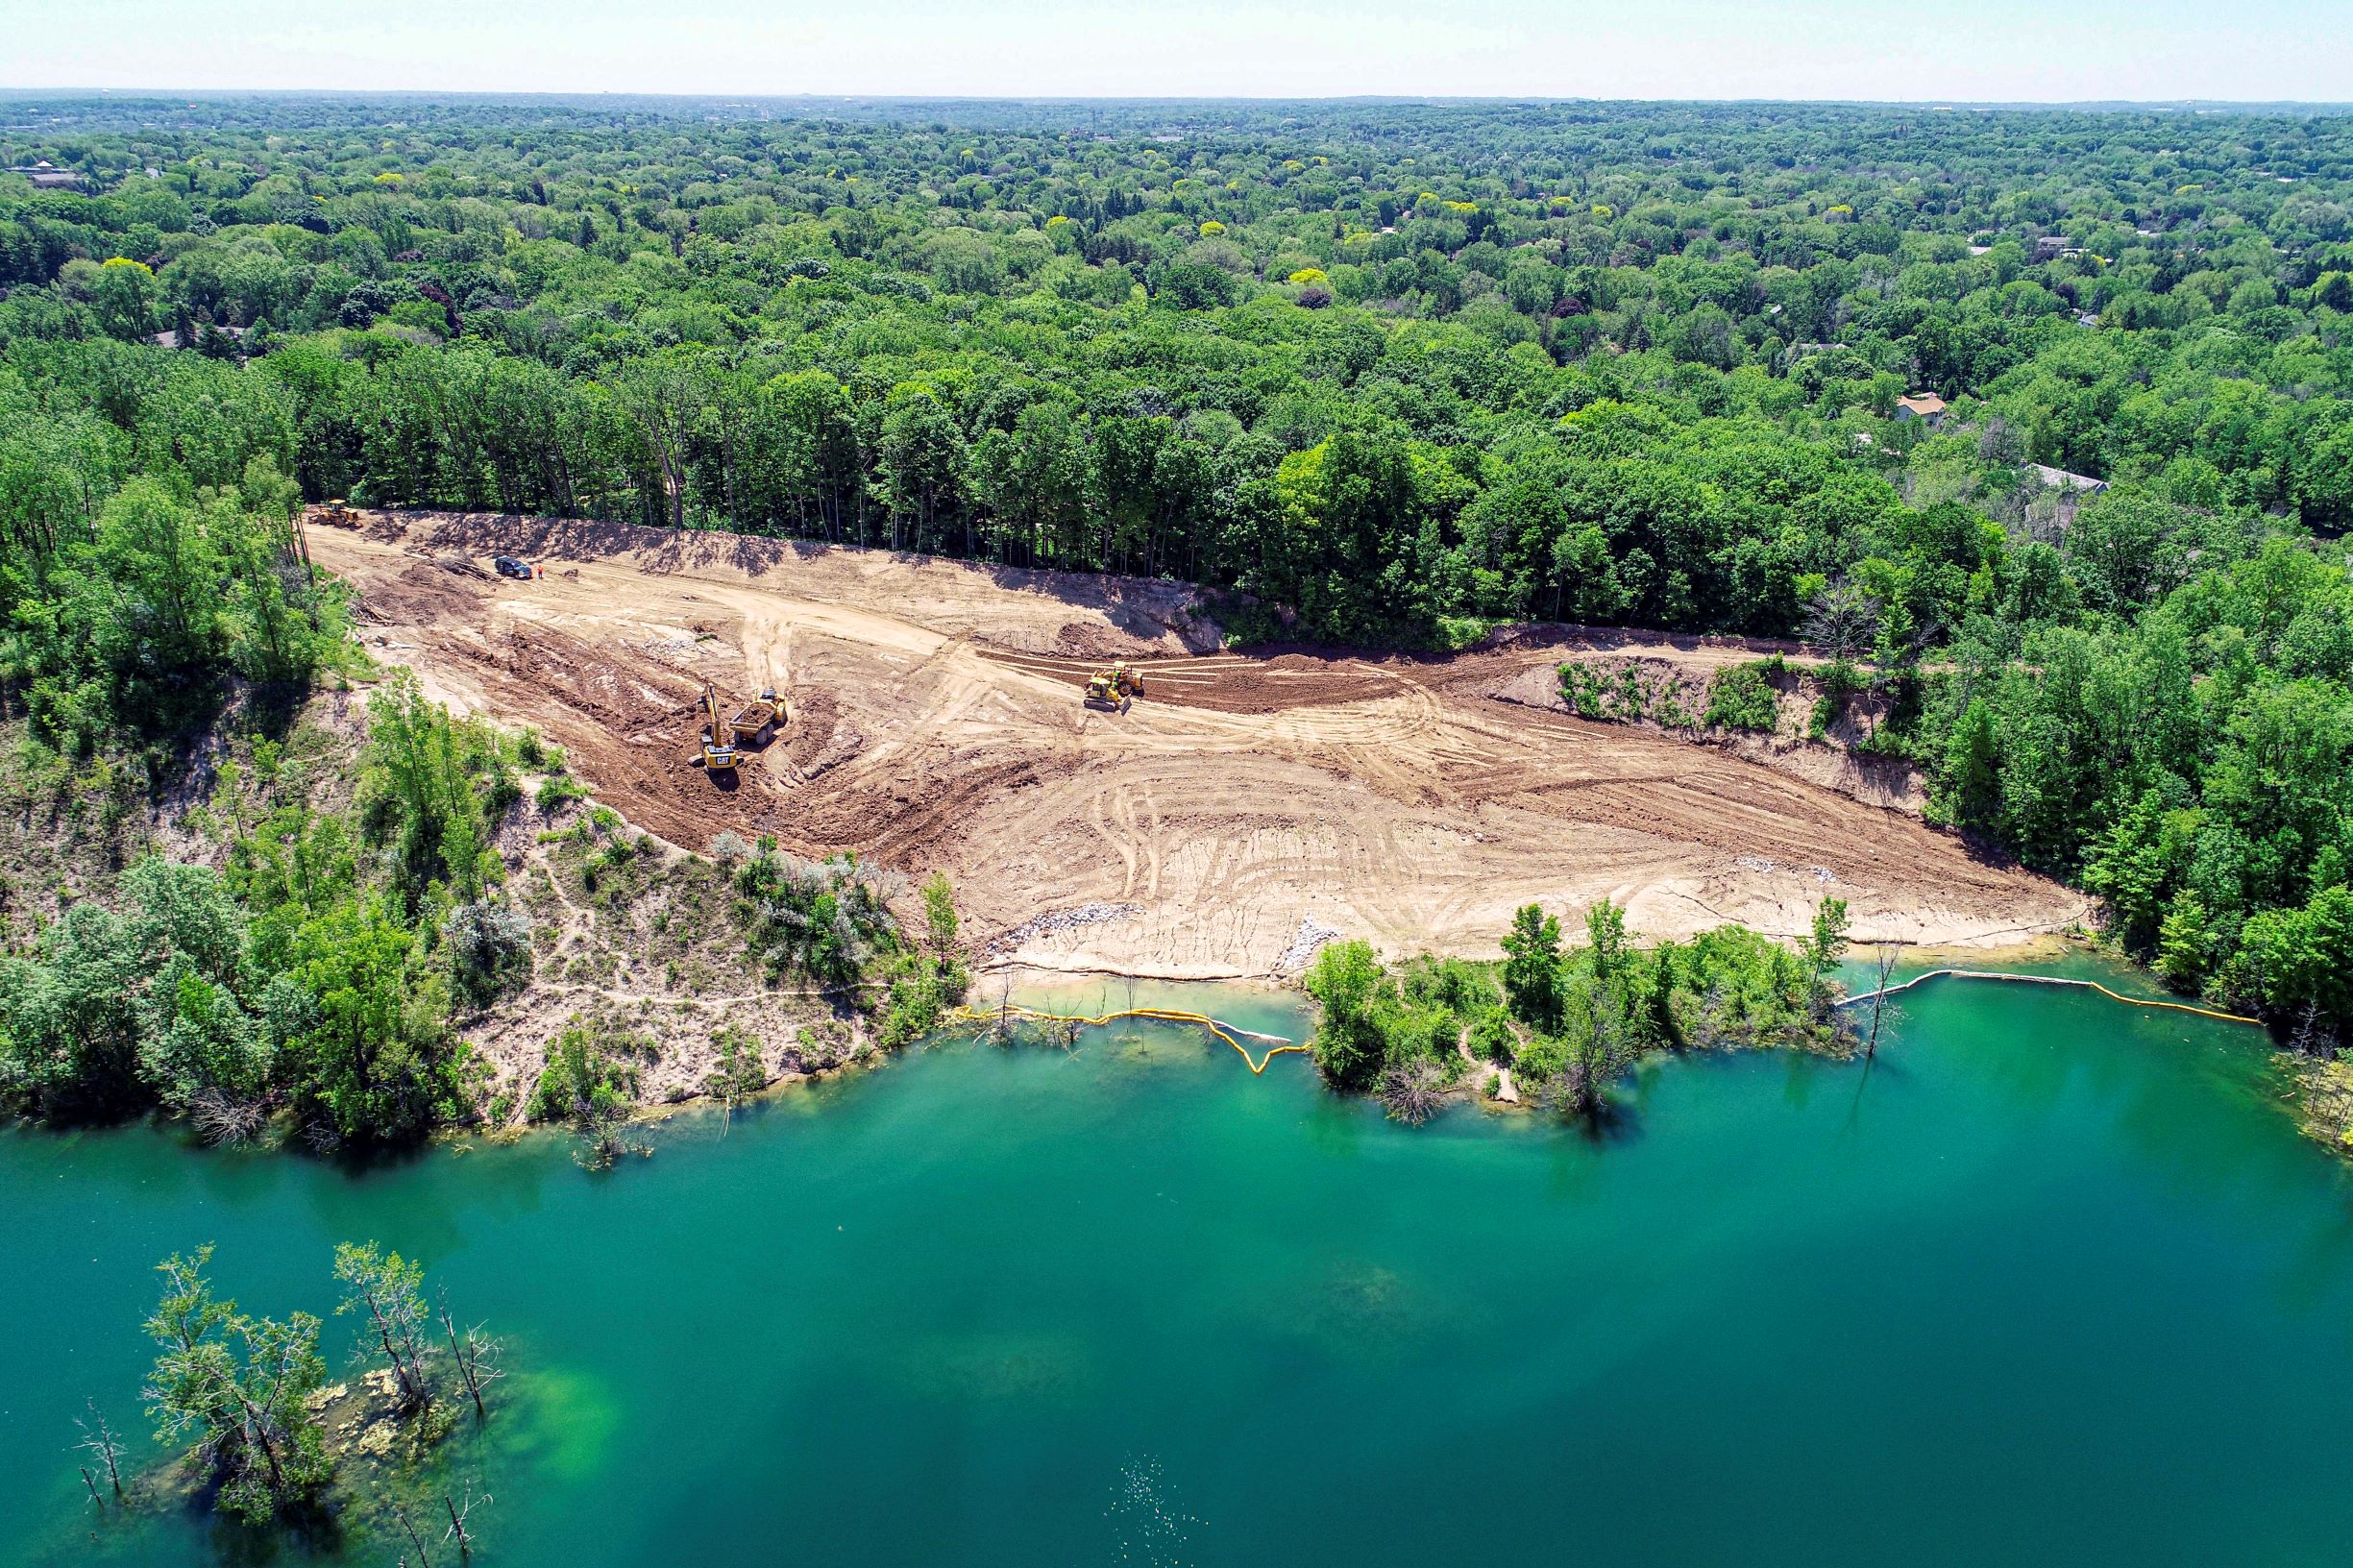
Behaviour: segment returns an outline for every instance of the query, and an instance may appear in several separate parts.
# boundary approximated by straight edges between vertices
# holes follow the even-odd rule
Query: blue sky
[[[2353,101],[2353,0],[1520,0],[1467,5],[1373,0],[85,0],[75,5],[9,0],[0,5],[0,86],[298,87],[662,92],[1034,95],[1508,95],[2012,100],[2180,99]]]

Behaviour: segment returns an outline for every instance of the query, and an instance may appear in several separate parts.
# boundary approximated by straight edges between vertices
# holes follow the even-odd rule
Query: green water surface
[[[2258,1036],[2079,993],[1939,982],[1917,992],[1874,1067],[1769,1054],[1659,1062],[1624,1088],[1625,1116],[1598,1137],[1464,1108],[1417,1132],[1321,1090],[1297,1056],[1254,1078],[1227,1047],[1164,1025],[1088,1033],[1074,1054],[951,1044],[722,1120],[697,1112],[655,1131],[656,1157],[592,1177],[556,1139],[426,1155],[359,1175],[294,1156],[205,1154],[153,1129],[0,1136],[0,1563],[202,1563],[257,1554],[184,1518],[93,1530],[67,1447],[86,1394],[134,1431],[156,1260],[213,1240],[218,1281],[254,1310],[328,1309],[331,1244],[370,1237],[409,1254],[514,1342],[503,1410],[467,1460],[498,1501],[480,1515],[487,1565],[1409,1564],[2320,1564],[2353,1558],[2353,1184],[2282,1115]],[[1287,998],[1233,989],[1109,987],[1113,1002],[1176,1000],[1285,1035],[1303,1027]],[[362,1534],[343,1559],[390,1565],[395,1544]]]

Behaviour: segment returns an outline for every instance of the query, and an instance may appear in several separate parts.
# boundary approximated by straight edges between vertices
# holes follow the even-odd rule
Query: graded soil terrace
[[[430,695],[556,741],[599,797],[662,839],[699,850],[727,829],[816,859],[846,851],[917,874],[944,869],[956,882],[968,934],[993,963],[1187,978],[1269,975],[1295,966],[1319,931],[1365,935],[1386,951],[1492,955],[1515,907],[1532,900],[1571,913],[1607,894],[1646,936],[1678,936],[1730,920],[1791,936],[1826,892],[1849,900],[1857,936],[1952,945],[2007,945],[2085,919],[2083,897],[2044,878],[1978,859],[1958,838],[1777,769],[1647,729],[1589,723],[1530,703],[1551,664],[1594,646],[1703,668],[1755,656],[1748,646],[1630,633],[1564,634],[1451,657],[1223,652],[1210,617],[1185,584],[1007,570],[748,537],[486,515],[374,515],[356,531],[312,525],[312,555],[356,589],[363,637],[379,659],[413,666]],[[772,684],[787,697],[790,721],[728,780],[696,768],[697,697],[708,677],[728,706]],[[1124,713],[1081,704],[1086,674],[1113,656],[1139,664],[1147,689]],[[536,560],[544,575],[526,582],[488,575],[492,551]]]

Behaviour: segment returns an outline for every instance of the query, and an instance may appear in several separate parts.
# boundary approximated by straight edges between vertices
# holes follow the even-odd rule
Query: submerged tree
[[[495,1500],[490,1494],[477,1492],[470,1483],[465,1489],[462,1504],[455,1495],[444,1492],[443,1500],[450,1523],[443,1539],[456,1545],[461,1561],[470,1561],[475,1539],[471,1517],[477,1508],[489,1507]]]
[[[1442,1064],[1426,1058],[1393,1064],[1384,1070],[1380,1082],[1380,1097],[1389,1117],[1416,1127],[1427,1121],[1442,1108],[1453,1079]]]
[[[429,1412],[434,1400],[425,1361],[424,1335],[429,1332],[429,1315],[422,1294],[423,1267],[396,1253],[385,1254],[372,1241],[364,1244],[341,1243],[335,1250],[333,1273],[346,1291],[336,1315],[355,1315],[364,1320],[361,1359],[380,1359],[392,1378],[398,1407],[404,1412],[422,1415]]]
[[[119,1466],[124,1451],[122,1442],[91,1399],[85,1402],[89,1419],[75,1418],[75,1426],[84,1433],[74,1448],[89,1455],[106,1474],[113,1497],[119,1502],[125,1494]],[[104,1504],[91,1470],[86,1465],[81,1470],[94,1503]]]
[[[187,1459],[200,1468],[215,1507],[251,1525],[304,1518],[310,1510],[391,1509],[424,1560],[426,1540],[416,1507],[450,1514],[449,1534],[463,1559],[476,1544],[467,1515],[490,1500],[469,1485],[461,1496],[415,1489],[416,1474],[358,1466],[354,1479],[366,1494],[328,1489],[337,1475],[320,1409],[343,1392],[320,1393],[327,1370],[319,1350],[320,1319],[299,1311],[282,1322],[249,1315],[214,1294],[205,1273],[214,1250],[208,1245],[158,1265],[164,1278],[162,1300],[144,1327],[161,1348],[143,1391],[161,1442],[188,1442]],[[502,1377],[502,1343],[479,1325],[461,1329],[444,1292],[436,1314],[449,1348],[447,1365],[432,1341],[436,1316],[425,1304],[420,1266],[371,1242],[342,1244],[335,1251],[334,1275],[346,1292],[337,1312],[361,1321],[360,1360],[381,1363],[397,1413],[421,1446],[438,1442],[452,1428],[436,1390],[463,1395],[486,1420],[488,1388]],[[122,1446],[92,1402],[77,1449],[93,1457],[118,1499],[127,1494],[120,1469]],[[86,1463],[81,1469],[93,1500],[103,1504],[99,1475]],[[361,1424],[346,1422],[339,1431],[355,1433]]]
[[[1869,1059],[1875,1059],[1875,1050],[1887,1007],[1892,976],[1901,956],[1902,949],[1900,943],[1885,941],[1875,943],[1874,957],[1875,984],[1871,999],[1872,1009],[1865,1055]]]
[[[145,1328],[161,1349],[143,1393],[162,1442],[193,1441],[190,1457],[210,1474],[219,1509],[249,1522],[260,1523],[311,1503],[334,1473],[309,1397],[322,1384],[326,1368],[318,1347],[320,1319],[300,1311],[282,1321],[243,1314],[233,1302],[215,1297],[204,1273],[213,1251],[208,1244],[190,1256],[175,1255],[158,1266],[164,1279],[161,1300]]]
[[[478,1420],[487,1420],[485,1394],[488,1386],[505,1376],[501,1363],[504,1341],[488,1335],[480,1324],[459,1331],[445,1288],[439,1296],[439,1315],[462,1388],[475,1405]]]
[[[1596,979],[1572,990],[1564,1016],[1561,1041],[1566,1047],[1566,1069],[1553,1076],[1546,1086],[1547,1097],[1567,1114],[1589,1119],[1602,1113],[1605,1089],[1633,1066],[1642,1054],[1643,1041],[1623,981]]]

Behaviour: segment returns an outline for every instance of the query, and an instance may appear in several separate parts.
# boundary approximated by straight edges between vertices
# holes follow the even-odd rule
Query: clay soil
[[[1298,960],[1303,930],[1365,934],[1386,950],[1492,954],[1515,906],[1533,900],[1572,912],[1605,894],[1625,903],[1638,932],[1667,937],[1735,919],[1779,935],[1799,932],[1825,892],[1849,900],[1858,935],[1945,944],[2004,945],[2084,919],[2083,898],[2045,879],[1979,858],[1957,838],[1784,767],[1643,728],[1588,723],[1532,700],[1562,657],[1604,653],[1673,660],[1697,674],[1756,653],[1746,644],[1560,631],[1449,658],[1222,650],[1212,617],[1183,584],[1011,571],[745,537],[486,516],[417,513],[372,516],[358,531],[311,526],[313,556],[355,586],[364,638],[380,661],[412,665],[433,696],[556,741],[600,797],[641,827],[691,849],[728,830],[816,858],[847,851],[912,872],[948,871],[976,943],[996,963],[1175,977],[1263,976]],[[728,701],[773,684],[788,699],[791,721],[728,781],[695,767],[698,693],[707,677]],[[1079,701],[1088,671],[1116,655],[1143,669],[1146,694],[1121,713]],[[529,582],[488,576],[493,551],[541,564]]]

